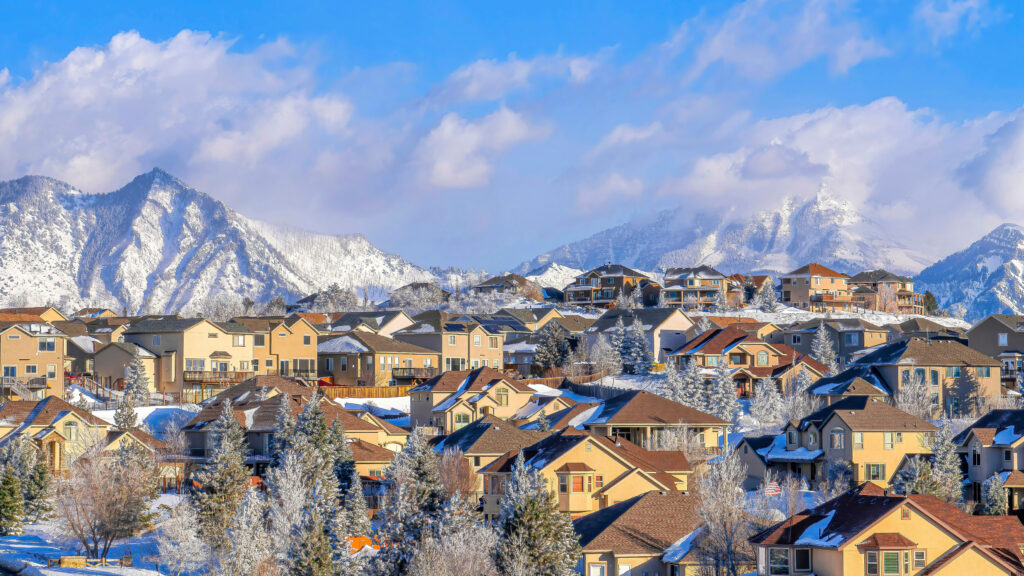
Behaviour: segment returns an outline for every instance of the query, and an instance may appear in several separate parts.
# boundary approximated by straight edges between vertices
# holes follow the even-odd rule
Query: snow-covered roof
[[[697,528],[685,536],[679,539],[663,552],[662,559],[662,563],[679,563],[687,556],[692,549],[696,541],[697,536],[700,534],[701,528]]]
[[[811,462],[816,460],[823,455],[822,449],[810,450],[802,446],[792,450],[786,449],[786,439],[784,433],[776,436],[774,440],[766,447],[755,451],[768,462]]]
[[[343,353],[356,354],[362,353],[370,351],[367,347],[351,336],[343,336],[319,343],[317,347],[317,352],[321,354],[341,354]]]

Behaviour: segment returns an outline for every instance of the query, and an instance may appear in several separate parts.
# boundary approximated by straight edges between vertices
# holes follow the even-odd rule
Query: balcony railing
[[[851,297],[847,296],[839,296],[832,294],[810,294],[810,302],[842,302],[847,303],[852,302]]]
[[[421,368],[402,367],[398,368],[394,368],[392,372],[392,377],[396,379],[433,378],[436,374],[436,368],[432,367]]]
[[[239,383],[253,377],[254,372],[230,371],[184,371],[183,376],[183,380],[187,383]]]

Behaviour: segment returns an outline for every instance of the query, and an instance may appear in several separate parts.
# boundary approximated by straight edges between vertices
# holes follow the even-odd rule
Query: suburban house
[[[37,401],[24,400],[8,401],[0,404],[0,446],[19,436],[31,438],[41,450],[54,474],[59,474],[66,470],[69,464],[93,446],[106,440],[110,425],[86,410],[73,406],[59,397],[49,396]]]
[[[687,332],[695,323],[678,308],[645,308],[635,309],[608,310],[585,331],[588,346],[593,346],[596,339],[602,336],[611,339],[615,333],[620,319],[628,333],[636,322],[640,323],[647,341],[647,345],[655,362],[664,363],[669,353],[681,346],[687,341]]]
[[[12,314],[24,316],[29,316],[36,320],[45,322],[66,321],[70,319],[54,307],[45,306],[39,307],[22,307],[0,308],[0,315]]]
[[[607,308],[613,307],[616,300],[623,291],[630,293],[643,281],[651,281],[646,275],[630,268],[617,264],[605,264],[576,277],[573,283],[564,289],[566,303],[581,306],[593,306]]]
[[[534,307],[530,308],[502,308],[494,316],[510,316],[514,318],[527,329],[532,332],[538,331],[550,322],[566,318],[563,314],[553,307]],[[574,318],[582,318],[578,316],[571,316]]]
[[[233,413],[246,434],[247,448],[246,462],[257,476],[262,475],[271,461],[271,451],[274,435],[279,428],[280,418],[286,404],[293,418],[300,414],[307,403],[314,400],[319,401],[329,426],[338,421],[348,438],[357,439],[397,452],[406,444],[408,432],[367,413],[356,414],[316,394],[314,389],[287,378],[274,375],[262,375],[253,377],[218,394],[202,405],[202,410],[183,427],[193,462],[203,463],[213,448],[212,426],[222,413],[224,403],[230,401]]]
[[[760,293],[766,290],[775,290],[775,286],[771,277],[767,275],[746,275],[738,273],[726,277],[729,281],[729,295],[728,303],[732,306],[739,307],[749,302]]]
[[[121,342],[115,342],[98,349],[93,356],[94,378],[103,386],[110,389],[124,389],[124,379],[128,374],[129,367],[137,357],[141,361],[145,374],[149,380],[149,392],[158,392],[157,385],[159,378],[160,365],[158,357],[152,352],[137,344]]]
[[[701,536],[702,519],[699,514],[699,506],[696,496],[683,492],[650,491],[577,518],[573,523],[582,547],[582,576],[613,576],[621,574],[659,576],[684,576],[698,573],[700,566],[695,547]]]
[[[705,370],[706,377],[710,379],[721,362],[727,362],[736,385],[737,395],[751,398],[758,380],[768,378],[774,379],[781,390],[785,390],[801,372],[808,371],[814,379],[821,378],[829,369],[806,354],[802,354],[783,344],[766,342],[733,324],[726,328],[709,330],[669,354],[669,358],[680,367],[694,361]]]
[[[66,336],[65,343],[65,353],[63,370],[69,375],[92,374],[94,369],[93,362],[95,352],[105,344],[101,340],[88,335],[86,324],[75,321],[50,323],[55,328]]]
[[[125,342],[135,344],[153,353],[157,358],[155,386],[158,392],[180,396],[185,402],[199,402],[252,377],[254,373],[252,362],[256,358],[253,346],[253,333],[240,324],[232,322],[217,323],[201,318],[165,318],[143,320],[134,324],[122,334]]]
[[[965,329],[945,326],[926,318],[916,317],[897,324],[889,324],[884,327],[890,331],[889,341],[911,338],[934,339],[952,339],[957,340],[964,344],[968,343]]]
[[[449,301],[453,295],[452,291],[446,288],[442,288],[439,284],[430,282],[414,282],[392,290],[389,294],[389,300],[383,304],[387,307],[399,307],[408,302],[421,302],[425,304],[439,306]]]
[[[103,318],[116,317],[117,313],[112,310],[106,308],[88,307],[79,310],[73,314],[73,318],[80,319],[86,319]]]
[[[994,476],[999,475],[1007,492],[1008,508],[1007,513],[1015,513],[1024,509],[1024,410],[998,409],[984,415],[954,439],[965,458],[967,466],[966,483],[968,498],[977,502],[983,502],[983,485]]]
[[[688,268],[670,268],[665,272],[664,285],[661,291],[661,306],[668,307],[682,307],[688,311],[705,311],[714,309],[717,303],[727,303],[727,296],[729,280],[720,272],[709,266],[699,266]]]
[[[386,310],[382,311],[360,312],[349,312],[333,315],[329,322],[329,332],[349,332],[355,330],[372,332],[390,338],[397,331],[405,328],[416,323],[403,310]]]
[[[300,316],[289,317],[237,317],[231,320],[251,332],[253,356],[251,367],[253,372],[257,374],[277,375],[305,378],[317,378],[317,347],[318,329]]]
[[[528,447],[546,438],[551,432],[520,429],[510,422],[492,415],[485,415],[479,419],[447,435],[434,437],[429,442],[439,454],[449,450],[460,450],[476,473],[509,451]],[[474,494],[465,496],[475,499],[483,495],[483,477],[478,475]]]
[[[0,399],[38,400],[48,396],[64,397],[65,389],[64,374],[66,343],[67,336],[46,322],[38,321],[0,321],[0,364],[2,371],[0,382]]]
[[[854,307],[848,284],[848,276],[816,263],[810,263],[781,276],[781,302],[786,305],[816,312],[841,311],[851,311]]]
[[[924,295],[914,292],[914,283],[912,279],[880,269],[861,272],[848,279],[854,305],[859,308],[867,310],[879,310],[887,312],[905,314],[924,314]]]
[[[317,349],[319,357],[318,373],[321,378],[327,378],[333,385],[358,386],[386,386],[394,384],[413,384],[437,376],[440,363],[440,354],[433,350],[370,332],[353,331],[346,334],[321,336]]]
[[[440,353],[441,359],[441,368],[445,371],[456,371],[484,367],[501,368],[503,364],[503,355],[504,335],[499,331],[492,331],[479,323],[471,321],[459,321],[457,316],[441,311],[428,311],[414,317],[416,323],[395,333],[393,338]]]
[[[132,321],[140,321],[144,318],[135,319],[128,317],[99,317],[101,318],[82,319],[78,319],[71,321],[76,323],[80,322],[85,324],[88,336],[95,338],[105,345],[114,342],[119,341],[123,339],[123,333],[129,328]]]
[[[500,276],[492,277],[473,287],[474,291],[478,294],[502,294],[517,295],[526,298],[538,301],[543,301],[543,294],[539,285],[517,274],[510,273]]]
[[[890,484],[904,456],[931,453],[929,439],[936,429],[933,425],[898,409],[878,398],[861,396],[845,398],[813,413],[798,422],[788,422],[782,433],[767,439],[744,439],[737,446],[737,450],[748,471],[747,487],[759,484],[768,469],[783,475],[800,476],[816,483],[828,474],[828,462],[848,462],[854,483],[872,481],[885,487]]]
[[[809,387],[809,392],[823,397],[828,401],[848,395],[848,388],[856,383],[867,383],[872,388],[890,397],[897,393],[901,384],[918,378],[927,383],[932,395],[932,403],[946,413],[955,414],[972,411],[976,404],[992,402],[1003,395],[1000,379],[1001,363],[954,340],[927,340],[912,338],[876,347],[872,352],[851,363],[840,373],[823,378]]]
[[[744,331],[764,341],[770,341],[770,336],[781,330],[780,327],[770,322],[762,322],[752,318],[742,317],[713,316],[709,315],[703,317],[708,319],[712,328],[725,328],[731,326]],[[698,334],[703,332],[696,326],[692,331],[695,338]]]
[[[448,434],[460,429],[486,415],[492,415],[505,419],[511,418],[518,410],[530,402],[534,390],[518,380],[508,377],[493,368],[484,367],[469,371],[447,371],[410,390],[411,425],[415,427],[424,426],[436,427],[443,434]]]
[[[150,454],[156,462],[156,473],[158,486],[161,491],[173,491],[178,492],[182,489],[184,482],[187,455],[171,453],[171,449],[166,443],[142,430],[136,429],[124,431],[116,429],[109,429],[102,443],[101,451],[112,454],[118,453],[121,449],[129,446],[141,449]]]
[[[660,451],[648,451],[622,438],[597,436],[590,433],[569,428],[520,450],[511,450],[481,470],[484,481],[483,511],[486,518],[496,518],[500,510],[500,501],[516,460],[521,454],[525,465],[538,471],[556,492],[559,510],[573,517],[578,517],[653,490],[669,492],[686,492],[692,468],[682,452]]]
[[[823,576],[924,575],[930,576],[997,575],[1018,575],[1024,572],[1024,558],[1020,549],[1024,542],[1024,527],[1017,518],[1010,516],[972,516],[930,495],[897,496],[874,483],[866,482],[837,497],[814,508],[800,512],[750,538],[756,550],[757,576],[793,576],[813,574]]]
[[[842,366],[853,360],[858,352],[886,343],[890,335],[889,330],[858,318],[849,319],[816,319],[794,324],[770,335],[769,341],[782,343],[804,354],[811,354],[816,332],[823,324],[833,344],[839,365]]]
[[[997,360],[1003,365],[1002,378],[1009,384],[1015,382],[1024,368],[1024,315],[1015,315],[995,314],[987,317],[976,324],[967,331],[967,346]]]

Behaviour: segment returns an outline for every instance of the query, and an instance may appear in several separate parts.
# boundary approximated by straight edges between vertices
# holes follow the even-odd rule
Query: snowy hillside
[[[1002,224],[964,250],[949,256],[922,271],[916,278],[916,289],[920,291],[929,290],[935,295],[940,306],[947,309],[959,303],[965,307],[967,320],[977,320],[991,313],[1024,313],[1024,227],[1013,224]]]
[[[555,249],[521,265],[519,271],[529,271],[550,263],[585,269],[612,262],[645,269],[676,266],[712,265],[724,273],[769,271],[776,273],[789,271],[809,262],[817,262],[848,273],[855,273],[866,269],[885,268],[898,273],[915,273],[931,262],[929,258],[892,240],[853,206],[822,191],[812,200],[784,199],[778,209],[760,213],[748,218],[732,218],[727,214],[695,214],[682,207],[662,212],[651,218],[635,221],[600,232],[590,237]]]
[[[88,304],[127,308],[130,312],[183,310],[217,292],[249,297],[258,302],[280,295],[291,297],[307,294],[336,282],[345,287],[389,288],[434,278],[428,271],[374,248],[363,236],[328,236],[288,229],[247,219],[210,196],[190,188],[164,171],[153,169],[114,193],[82,194],[68,184],[49,178],[32,176],[0,184],[0,303],[59,301],[69,305]]]
[[[577,276],[585,272],[585,270],[564,266],[555,262],[552,262],[527,273],[525,277],[543,287],[551,287],[561,289],[573,282]]]

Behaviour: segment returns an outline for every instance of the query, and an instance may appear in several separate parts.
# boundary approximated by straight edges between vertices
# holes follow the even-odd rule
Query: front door
[[[279,362],[279,375],[285,376],[289,374],[289,362],[285,360]]]
[[[227,362],[213,362],[212,365],[214,371],[225,372],[229,371],[229,366]]]

